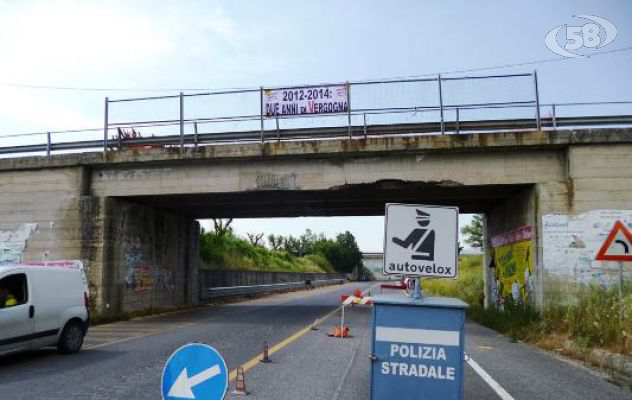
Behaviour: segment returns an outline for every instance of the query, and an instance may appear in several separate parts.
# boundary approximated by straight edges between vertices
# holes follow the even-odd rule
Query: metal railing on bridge
[[[269,284],[240,286],[222,287],[213,287],[205,288],[202,293],[201,296],[203,300],[217,298],[236,297],[240,297],[265,293],[269,293],[297,289],[312,288],[320,286],[339,284],[345,283],[343,279],[325,279],[323,280],[306,280],[294,282],[289,282]]]
[[[0,136],[13,139],[14,145],[0,147],[0,155],[45,152],[48,156],[54,151],[74,151],[101,148],[105,151],[130,147],[186,147],[208,144],[347,138],[351,139],[390,135],[458,134],[469,132],[486,132],[535,129],[542,130],[597,126],[626,126],[632,124],[632,101],[588,102],[540,104],[537,73],[520,74],[402,79],[338,83],[306,86],[227,90],[120,99],[105,98],[103,128],[97,128]],[[607,113],[589,116],[572,115],[568,110],[583,109],[608,109]],[[63,135],[65,140],[53,140],[53,135]],[[35,137],[45,139],[29,143]]]

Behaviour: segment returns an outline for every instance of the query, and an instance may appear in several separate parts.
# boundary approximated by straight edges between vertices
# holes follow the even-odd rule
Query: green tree
[[[220,237],[225,235],[228,233],[232,232],[232,228],[230,226],[233,220],[232,218],[226,219],[226,220],[219,218],[213,218],[212,221],[213,221],[214,229],[215,234]]]
[[[297,256],[301,257],[310,254],[314,253],[314,246],[319,242],[325,240],[324,234],[318,234],[313,233],[310,229],[306,229],[305,233],[297,238],[290,235],[285,240],[283,246],[286,251],[291,254]]]
[[[484,241],[483,224],[483,220],[482,216],[477,214],[473,216],[472,222],[468,225],[462,227],[460,231],[463,235],[467,235],[465,242],[471,246],[475,248],[482,248]]]
[[[356,266],[361,266],[362,260],[362,254],[356,241],[354,236],[351,232],[347,231],[337,235],[336,240],[326,239],[322,237],[314,244],[312,252],[322,254],[328,260],[337,271],[345,273],[351,273]]]
[[[285,239],[282,235],[278,235],[270,234],[267,237],[270,247],[274,250],[280,250],[283,246]]]

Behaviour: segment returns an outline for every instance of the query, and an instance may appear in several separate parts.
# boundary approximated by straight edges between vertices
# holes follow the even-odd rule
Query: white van
[[[60,352],[67,354],[79,351],[83,343],[83,339],[88,329],[89,292],[83,267],[80,261],[59,261],[57,262],[40,262],[6,265],[0,267],[0,355],[12,352],[47,346],[56,346]]]

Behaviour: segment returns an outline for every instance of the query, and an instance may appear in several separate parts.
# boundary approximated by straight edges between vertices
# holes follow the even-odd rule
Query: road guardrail
[[[294,289],[306,288],[336,284],[341,284],[345,281],[342,279],[329,279],[325,280],[308,280],[292,282],[258,285],[241,286],[221,287],[210,287],[205,290],[204,299],[228,297],[237,297],[250,295],[254,294],[265,293]]]

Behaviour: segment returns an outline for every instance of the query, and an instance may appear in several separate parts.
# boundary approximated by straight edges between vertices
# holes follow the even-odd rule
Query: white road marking
[[[376,283],[371,286],[363,292],[360,294],[362,295],[366,294],[368,292],[378,285],[379,283],[380,282]]]
[[[511,395],[500,386],[480,365],[473,360],[473,358],[466,355],[466,361],[470,366],[498,395],[502,400],[515,400]]]
[[[445,346],[459,346],[460,342],[460,331],[454,331],[421,329],[399,328],[378,326],[376,329],[375,341],[419,344]]]

